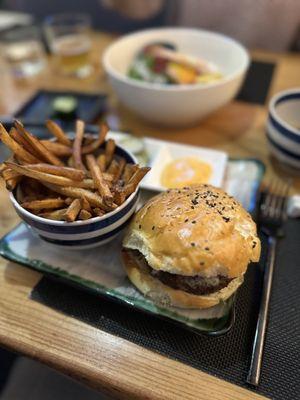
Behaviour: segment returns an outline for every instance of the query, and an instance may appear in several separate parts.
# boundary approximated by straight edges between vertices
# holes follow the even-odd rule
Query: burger
[[[242,283],[249,262],[255,262],[259,260],[261,247],[255,224],[251,217],[241,204],[222,190],[209,185],[197,185],[189,187],[169,190],[154,197],[136,213],[123,240],[122,258],[129,279],[144,295],[176,307],[197,309],[208,308],[228,299],[238,288]]]

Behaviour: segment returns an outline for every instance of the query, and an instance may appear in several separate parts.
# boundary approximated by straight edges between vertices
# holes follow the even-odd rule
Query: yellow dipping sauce
[[[176,159],[169,163],[163,170],[161,176],[161,183],[164,187],[169,188],[182,188],[182,187],[200,183],[207,183],[210,178],[212,173],[212,169],[211,165],[194,157],[186,157],[182,158]]]

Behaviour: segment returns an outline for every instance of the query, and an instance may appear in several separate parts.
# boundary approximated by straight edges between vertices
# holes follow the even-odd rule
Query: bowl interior
[[[280,120],[284,122],[294,129],[295,129],[300,133],[300,92],[299,92],[297,97],[296,93],[294,96],[280,99],[275,105],[275,111]]]
[[[138,51],[147,44],[155,42],[168,42],[175,45],[178,51],[188,54],[193,55],[214,63],[225,77],[241,72],[247,68],[249,59],[248,54],[244,47],[237,42],[223,35],[203,30],[179,28],[163,28],[143,31],[128,35],[118,40],[109,47],[104,56],[104,65],[110,72],[114,72],[120,76],[126,77],[128,69],[133,59]]]

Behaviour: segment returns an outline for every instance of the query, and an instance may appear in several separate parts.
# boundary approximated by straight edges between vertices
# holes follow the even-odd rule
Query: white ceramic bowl
[[[279,160],[293,167],[300,169],[300,88],[297,88],[284,91],[277,94],[271,99],[269,107],[269,113],[267,125],[267,137],[271,153]]]
[[[91,218],[87,220],[70,222],[52,220],[40,217],[23,208],[18,202],[14,193],[10,193],[10,199],[18,215],[32,230],[36,234],[43,240],[53,245],[69,249],[85,249],[102,245],[112,240],[125,228],[136,209],[139,197],[139,187],[135,192],[131,194],[121,206],[103,216]],[[118,145],[116,147],[116,154],[125,158],[127,162],[132,163],[137,162],[134,156],[122,147]]]
[[[229,102],[237,93],[242,83],[249,64],[249,57],[245,48],[234,40],[223,35],[203,30],[183,28],[162,28],[142,31],[127,35],[116,41],[107,48],[103,57],[103,66],[109,77],[112,86],[121,101],[129,108],[145,119],[155,123],[172,126],[181,126],[194,123]],[[168,42],[175,45],[178,51],[196,56],[212,62],[219,68],[224,77],[219,81],[208,84],[174,85],[156,84],[138,81],[127,77],[127,71],[136,53],[146,45],[157,41]]]

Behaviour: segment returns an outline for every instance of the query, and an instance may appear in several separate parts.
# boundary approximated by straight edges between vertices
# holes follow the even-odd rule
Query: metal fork
[[[274,180],[267,186],[263,192],[258,215],[258,224],[262,232],[266,234],[268,238],[268,251],[264,274],[262,294],[260,308],[257,322],[255,335],[252,352],[251,362],[247,378],[247,382],[252,385],[258,386],[260,378],[263,352],[267,323],[269,305],[274,269],[277,242],[278,238],[282,236],[282,228],[286,218],[286,205],[291,181],[285,182],[278,180]]]

